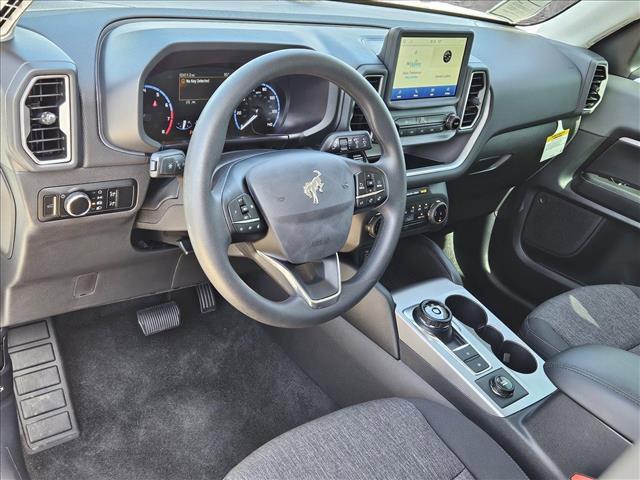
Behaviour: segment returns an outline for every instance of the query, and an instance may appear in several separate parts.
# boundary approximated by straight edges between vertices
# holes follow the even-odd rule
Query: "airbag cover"
[[[262,161],[249,171],[246,178],[249,189],[268,226],[268,232],[264,239],[256,242],[256,248],[279,259],[296,264],[319,260],[337,253],[347,240],[354,210],[355,188],[353,173],[344,159],[338,156],[313,150],[289,150],[267,154],[261,157]]]

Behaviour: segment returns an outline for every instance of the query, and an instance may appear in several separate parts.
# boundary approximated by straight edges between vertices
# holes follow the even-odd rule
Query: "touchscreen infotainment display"
[[[400,38],[394,75],[389,98],[390,102],[417,99],[452,97],[456,95],[467,44],[468,38],[464,37],[449,37],[407,36]]]

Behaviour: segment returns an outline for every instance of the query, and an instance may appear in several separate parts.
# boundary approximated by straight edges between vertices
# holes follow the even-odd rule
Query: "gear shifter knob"
[[[446,341],[450,338],[452,332],[451,321],[452,316],[450,310],[442,303],[435,300],[424,300],[419,306],[415,308],[413,314],[415,321],[426,329],[430,333]]]

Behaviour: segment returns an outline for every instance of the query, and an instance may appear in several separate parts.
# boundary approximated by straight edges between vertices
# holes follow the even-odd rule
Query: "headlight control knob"
[[[436,200],[430,207],[427,213],[428,220],[431,224],[438,225],[444,224],[446,222],[448,215],[448,204],[440,200]]]
[[[73,192],[67,196],[67,197],[64,201],[64,208],[67,214],[73,217],[80,217],[86,215],[90,211],[91,207],[91,201],[89,197],[86,193],[82,192]]]

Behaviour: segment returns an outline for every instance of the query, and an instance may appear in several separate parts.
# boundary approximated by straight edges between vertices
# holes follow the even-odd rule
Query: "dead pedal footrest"
[[[22,437],[26,453],[32,454],[79,437],[79,430],[71,400],[55,334],[51,319],[42,321],[10,329],[8,333],[8,351],[12,361],[14,386]]]
[[[198,298],[201,313],[206,313],[214,311],[216,309],[215,292],[212,285],[208,282],[197,284],[196,290]]]
[[[137,313],[138,323],[144,335],[147,336],[180,326],[180,310],[175,300],[165,303],[140,310]]]

